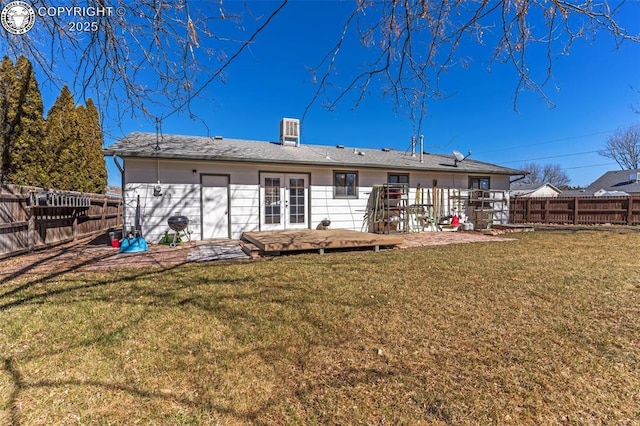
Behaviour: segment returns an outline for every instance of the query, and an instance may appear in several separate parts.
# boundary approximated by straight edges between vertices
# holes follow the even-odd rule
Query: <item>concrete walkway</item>
[[[251,258],[242,250],[238,240],[231,240],[226,239],[222,240],[215,240],[197,241],[195,246],[189,252],[187,259],[190,262],[202,262],[224,260],[249,259]]]
[[[501,236],[490,235],[477,231],[470,232],[430,232],[410,233],[404,234],[404,243],[398,247],[403,248],[410,248],[430,246],[466,243],[510,241],[514,239]]]

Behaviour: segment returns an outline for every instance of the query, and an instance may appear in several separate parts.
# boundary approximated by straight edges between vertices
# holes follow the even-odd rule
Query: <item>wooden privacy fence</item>
[[[0,188],[0,258],[71,241],[122,227],[122,198],[103,195],[64,191],[49,191],[41,188],[12,185],[5,185]]]
[[[535,197],[527,198],[515,197],[510,199],[510,223],[534,223],[557,224],[589,225],[608,224],[631,225],[640,225],[640,197],[547,197],[541,198]]]

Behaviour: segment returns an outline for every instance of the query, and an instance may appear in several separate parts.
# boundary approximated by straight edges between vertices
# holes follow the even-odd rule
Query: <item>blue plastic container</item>
[[[129,238],[125,238],[120,242],[120,246],[119,253],[132,253],[148,251],[148,246],[144,238],[140,237],[131,237]]]

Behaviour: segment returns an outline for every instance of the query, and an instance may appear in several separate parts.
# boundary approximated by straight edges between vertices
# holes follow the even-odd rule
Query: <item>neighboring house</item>
[[[620,196],[627,197],[631,195],[626,192],[622,191],[610,191],[602,189],[599,190],[593,193],[594,196],[599,197],[612,197],[616,196],[618,197]]]
[[[619,196],[640,195],[640,169],[633,169],[631,170],[624,170],[608,171],[584,189],[577,191],[564,192],[563,195],[578,196]]]
[[[125,228],[132,229],[136,217],[140,219],[143,234],[149,241],[158,241],[168,229],[167,218],[179,213],[189,218],[192,237],[196,239],[221,238],[239,238],[243,232],[288,229],[315,229],[324,218],[330,219],[332,228],[362,230],[373,186],[386,183],[408,183],[410,190],[410,199],[414,201],[417,187],[430,188],[437,182],[439,188],[477,189],[509,191],[510,176],[523,175],[522,171],[467,159],[456,165],[452,156],[411,153],[385,149],[364,149],[355,147],[310,145],[300,143],[297,120],[285,119],[281,125],[281,142],[276,143],[211,137],[163,135],[160,139],[153,133],[131,133],[103,151],[105,155],[112,156],[123,172],[122,186],[125,199]]]
[[[548,183],[537,183],[531,184],[512,185],[511,189],[509,192],[510,196],[515,197],[556,197],[560,195],[562,191],[553,185]]]

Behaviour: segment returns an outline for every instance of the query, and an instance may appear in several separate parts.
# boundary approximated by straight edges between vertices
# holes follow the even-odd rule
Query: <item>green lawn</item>
[[[512,242],[467,244],[406,250],[299,255],[249,263],[223,264],[187,264],[168,269],[117,271],[106,274],[64,274],[51,277],[27,275],[0,285],[0,424],[314,424],[638,424],[640,417],[640,233],[582,232],[518,233]]]

